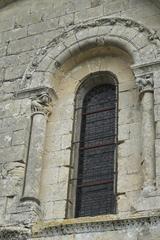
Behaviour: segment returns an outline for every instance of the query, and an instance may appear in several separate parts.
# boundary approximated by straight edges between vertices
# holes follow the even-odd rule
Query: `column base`
[[[11,221],[12,222],[19,224],[24,225],[28,227],[32,226],[33,224],[34,223],[42,219],[42,215],[40,206],[37,203],[37,202],[29,200],[28,198],[27,201],[23,201],[27,199],[24,199],[23,199],[17,207],[16,212],[12,214]]]
[[[34,202],[38,204],[40,207],[40,200],[34,197],[22,197],[20,200],[20,202],[23,202],[21,203],[26,202]]]

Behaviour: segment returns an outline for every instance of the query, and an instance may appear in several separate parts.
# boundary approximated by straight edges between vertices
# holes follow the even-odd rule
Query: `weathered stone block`
[[[41,22],[42,18],[43,14],[42,16],[42,12],[40,15],[40,10],[38,13],[35,8],[34,11],[30,11],[28,7],[24,8],[26,9],[22,9],[24,10],[19,12],[18,13],[15,17],[15,25],[18,27],[24,27],[28,25],[36,23]]]
[[[7,44],[5,45],[1,45],[0,48],[0,57],[2,57],[6,55],[7,55]]]
[[[154,91],[154,98],[156,106],[158,104],[160,104],[160,88],[155,88]]]
[[[91,6],[91,1],[89,0],[82,0],[80,1],[76,1],[75,4],[76,10],[81,11],[82,11],[86,8],[90,8]]]
[[[16,54],[18,53],[27,51],[32,50],[36,47],[36,41],[35,37],[29,36],[31,37],[28,37],[21,39],[10,42],[9,46],[8,47],[7,53],[10,54]]]
[[[133,91],[129,90],[131,91],[120,92],[119,95],[119,108],[121,109],[134,106],[134,105],[137,101],[138,99],[138,95],[136,90],[131,90]]]
[[[1,121],[0,128],[0,132],[15,131],[21,129],[25,129],[26,127],[27,125],[28,127],[28,123],[30,119],[26,117],[23,117],[19,116],[14,118],[12,117],[10,117],[2,119],[1,119],[0,123]]]
[[[65,15],[60,17],[59,25],[60,27],[69,26],[74,24],[74,16],[71,12],[71,14]]]
[[[62,200],[58,201],[55,201],[53,207],[53,215],[55,219],[61,219],[65,218],[65,212],[66,204],[66,200]]]
[[[68,165],[64,166],[63,166],[59,168],[59,172],[58,181],[57,182],[61,184],[68,183],[69,176],[70,166],[66,166]],[[67,185],[66,188],[67,190]]]
[[[52,185],[57,183],[58,181],[60,167],[58,166],[53,166],[50,164],[44,163],[44,169],[42,171],[42,177],[43,179],[47,179],[47,180],[46,184],[48,185]],[[49,193],[50,191],[48,191],[46,187],[43,187],[44,190],[42,190]],[[53,192],[53,188],[52,190],[51,192]],[[45,181],[44,184],[42,185],[45,185]],[[45,193],[44,195],[46,195]]]
[[[7,42],[15,40],[26,37],[27,35],[27,28],[18,28],[8,31],[6,31],[2,33],[2,42]]]
[[[130,174],[126,175],[127,174],[123,175],[119,175],[118,179],[117,192],[120,193],[131,191],[133,191],[140,190],[142,186],[142,176],[139,176],[139,174],[134,174],[128,175]]]
[[[157,121],[156,124],[156,138],[158,138],[159,140],[160,136],[160,121]]]
[[[7,148],[0,149],[0,160],[1,164],[3,162],[8,162],[21,161],[25,161],[24,156],[24,154],[25,146],[23,145],[19,146],[14,146]]]
[[[19,131],[15,131],[13,132],[12,141],[12,145],[20,145],[25,143],[25,138],[26,134],[25,136],[25,130],[17,130]]]
[[[70,158],[71,150],[69,149],[65,150],[55,151],[50,151],[46,153],[45,158],[46,160],[44,162],[49,162],[48,163],[48,165],[50,165],[52,167],[56,167],[69,166],[70,162]],[[47,164],[47,163],[46,163],[45,167]]]
[[[8,68],[6,67],[13,66],[18,68],[21,67],[17,65],[22,65],[28,63],[30,62],[28,61],[31,61],[33,54],[33,52],[31,51],[27,52],[26,52],[16,55],[5,56],[0,58],[0,65],[2,68],[3,71],[3,68]]]
[[[67,149],[71,148],[71,139],[72,137],[71,132],[70,134],[64,135],[62,135],[62,138],[61,149]]]
[[[20,78],[22,77],[25,71],[27,66],[25,65],[18,65],[20,66],[16,68],[14,67],[16,66],[12,67],[13,66],[6,68],[5,73],[5,80],[11,80],[15,79]]]
[[[0,67],[0,86],[2,86],[4,78],[5,68],[4,70],[3,65],[1,69]]]
[[[121,195],[117,197],[118,212],[126,212],[130,211],[130,205],[127,197],[125,193],[124,195]]]
[[[13,178],[2,179],[1,181],[0,190],[0,196],[4,197],[5,196],[13,196],[21,193],[22,189],[23,183],[22,179],[15,178],[11,177]]]
[[[53,18],[55,19],[48,20],[44,22],[37,23],[29,26],[28,30],[28,34],[31,35],[37,34],[51,30],[56,29],[58,26],[58,18]]]
[[[10,147],[9,146],[11,145],[12,135],[10,132],[5,132],[7,133],[1,133],[0,136],[0,148]]]
[[[5,215],[6,203],[7,200],[6,197],[0,197],[0,214],[1,212],[0,217],[0,224],[4,224]]]
[[[122,2],[120,2],[116,0],[117,1],[111,2],[108,3],[108,1],[104,3],[104,15],[108,16],[106,15],[108,15],[117,13],[122,10]]]
[[[155,121],[159,121],[160,119],[160,108],[159,104],[158,104],[154,106],[154,111]]]
[[[20,112],[20,108],[21,104],[20,101],[14,101],[12,102],[8,101],[4,102],[6,103],[1,103],[0,110],[0,118],[11,117],[11,116],[14,117],[18,116]]]
[[[46,45],[53,39],[63,31],[60,29],[54,31],[54,35],[53,36],[53,32],[48,32],[41,34],[39,34],[31,36],[21,39],[10,42],[9,47],[8,45],[7,53],[10,54],[16,54],[18,53],[27,51],[37,49],[41,47]]]
[[[91,0],[91,8],[94,8],[102,4],[102,0]]]
[[[13,80],[13,82],[7,81],[3,82],[2,91],[3,89],[4,95],[6,94],[10,94],[14,93],[17,89],[19,84],[19,79],[15,79],[17,80]],[[4,101],[4,98],[3,99]]]
[[[160,155],[160,139],[156,139],[155,142],[155,149],[156,151],[155,152],[157,157],[159,157]]]
[[[146,198],[139,197],[139,200],[138,198],[136,203],[135,201],[135,208],[139,211],[159,209],[160,207],[160,196],[155,196]]]
[[[9,19],[5,19],[3,22],[1,19],[0,26],[0,32],[1,32],[13,29],[14,27],[14,25],[13,16]]]
[[[128,124],[126,125],[122,125],[119,127],[118,140],[120,141],[124,141],[130,138],[130,125]]]
[[[49,150],[49,149],[53,151],[54,150],[54,151],[58,151],[61,150],[61,135],[51,135],[53,136],[48,136],[46,139],[47,150]],[[54,145],[54,148],[53,147]]]

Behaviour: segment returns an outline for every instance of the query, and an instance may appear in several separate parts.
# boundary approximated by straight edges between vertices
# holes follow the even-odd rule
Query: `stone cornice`
[[[89,217],[70,219],[54,221],[50,222],[39,222],[30,229],[28,229],[21,227],[0,227],[0,240],[5,240],[3,239],[12,240],[26,240],[30,238],[41,237],[51,237],[61,235],[74,234],[92,232],[100,232],[111,231],[126,230],[130,228],[134,228],[139,229],[143,228],[144,226],[153,227],[160,224],[160,211],[155,212],[151,212],[137,213],[130,215],[126,216],[112,215],[108,215],[93,217]]]
[[[134,70],[138,70],[137,69],[139,70],[140,69],[144,70],[143,69],[145,70],[146,68],[158,66],[160,65],[160,60],[156,60],[158,61],[149,62],[145,62],[141,64],[136,64],[138,65],[134,64],[130,67]]]
[[[22,90],[24,89],[18,91],[14,93],[14,98],[17,99],[32,98],[37,97],[35,96],[40,95],[45,92],[46,93],[56,98],[56,94],[53,88],[50,88],[43,86],[39,87],[26,89]]]
[[[61,222],[57,222],[39,223],[34,226],[33,227],[33,231],[32,233],[34,237],[43,237],[43,236],[47,237],[59,235],[75,234],[82,233],[93,232],[97,232],[114,231],[123,230],[134,227],[139,228],[148,225],[154,226],[160,223],[160,213],[157,212],[156,214],[151,213],[146,214],[148,213],[142,214],[143,213],[133,215],[131,216],[121,217],[121,218],[116,215],[101,216],[95,217],[88,217],[75,219],[71,219],[65,220]]]

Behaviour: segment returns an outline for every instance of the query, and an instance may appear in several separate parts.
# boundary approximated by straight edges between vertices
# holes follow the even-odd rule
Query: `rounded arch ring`
[[[158,49],[160,44],[160,40],[156,33],[134,21],[129,19],[117,18],[104,18],[97,20],[89,21],[77,26],[71,26],[68,30],[52,40],[48,45],[41,48],[28,66],[25,72],[22,80],[21,89],[35,88],[41,86],[49,87],[53,88],[53,85],[46,76],[46,74],[54,74],[67,60],[83,51],[87,49],[94,48],[98,46],[109,46],[107,45],[115,46],[125,51],[132,57],[134,64],[142,64],[148,62],[153,62],[157,60],[158,54]]]

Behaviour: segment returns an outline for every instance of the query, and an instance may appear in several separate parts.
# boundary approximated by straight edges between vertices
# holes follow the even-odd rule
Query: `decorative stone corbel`
[[[143,173],[144,177],[143,190],[144,194],[147,194],[155,190],[155,136],[154,115],[154,95],[153,97],[154,88],[153,75],[154,74],[150,73],[145,75],[137,76],[136,84],[137,83],[139,89],[142,108],[142,161]]]
[[[21,200],[22,201],[33,201],[40,205],[39,192],[40,194],[40,186],[41,174],[43,157],[46,131],[47,121],[48,116],[51,114],[52,110],[52,95],[48,92],[44,92],[39,93],[37,96],[32,99],[31,108],[32,114],[31,118],[32,122],[31,121],[30,141],[28,149],[28,154],[26,171],[24,187],[23,196]]]

